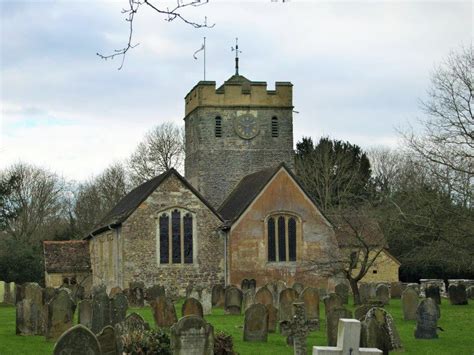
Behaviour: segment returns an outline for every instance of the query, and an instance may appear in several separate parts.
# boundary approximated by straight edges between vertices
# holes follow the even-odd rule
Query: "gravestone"
[[[19,303],[20,302],[24,299],[25,295],[25,285],[21,285],[17,284],[16,287],[16,295],[15,304]]]
[[[304,303],[305,307],[306,317],[308,320],[317,321],[319,328],[319,319],[320,315],[319,304],[319,293],[318,289],[311,287],[307,287],[302,292],[299,297],[299,301]]]
[[[255,293],[253,289],[249,289],[243,292],[242,308],[243,312],[244,312],[254,304],[255,304]]]
[[[119,355],[118,348],[116,339],[115,328],[112,326],[107,326],[97,335],[97,339],[100,345],[101,349],[101,355]]]
[[[468,299],[474,299],[474,286],[469,286],[466,290],[466,292]]]
[[[390,287],[390,295],[392,299],[400,299],[403,291],[402,284],[401,282],[391,282]]]
[[[305,314],[304,303],[298,302],[293,303],[293,308],[294,308],[292,312],[294,315],[291,320],[280,321],[280,326],[282,334],[287,336],[287,345],[293,345],[294,354],[299,355],[305,355],[307,346],[306,345],[306,339],[310,331],[314,330],[313,328],[313,324],[307,320]]]
[[[110,300],[110,311],[111,309],[110,324],[114,325],[121,322],[125,320],[126,315],[128,307],[128,301],[126,297],[123,293],[118,293],[111,299]]]
[[[294,309],[293,304],[298,298],[298,294],[293,288],[288,288],[280,292],[279,301],[279,309],[280,321],[284,321],[291,320],[293,316]]]
[[[272,295],[273,301],[273,305],[278,308],[278,299],[279,295],[277,293],[277,283],[275,282],[271,282],[269,283],[268,283],[263,287],[268,289]]]
[[[404,320],[416,320],[416,313],[418,306],[418,294],[414,288],[412,288],[408,287],[402,294],[402,298],[401,299],[403,312]]]
[[[269,289],[266,287],[262,287],[256,292],[255,297],[255,303],[259,303],[265,305],[272,304],[273,306],[273,296]]]
[[[266,304],[265,306],[267,310],[268,318],[268,324],[267,328],[269,333],[272,333],[276,332],[279,317],[278,313],[278,309],[271,304]]]
[[[243,298],[242,291],[237,288],[233,286],[230,286],[226,288],[225,293],[225,313],[228,314],[241,314],[242,299]]]
[[[333,309],[343,307],[343,303],[341,297],[334,293],[330,293],[330,294],[323,298],[323,300],[325,307],[325,312],[327,318],[328,313]],[[336,328],[338,323],[336,323],[335,326]]]
[[[64,332],[73,326],[74,314],[76,306],[70,296],[69,293],[64,290],[60,290],[47,305],[47,319],[45,332],[46,340],[50,341],[58,339]]]
[[[191,297],[186,299],[182,306],[182,317],[191,315],[198,316],[202,318],[204,316],[203,313],[203,309],[201,303],[196,299]]]
[[[244,330],[243,341],[259,341],[266,342],[268,335],[268,314],[267,309],[264,305],[260,304],[253,304],[245,311],[244,326]]]
[[[243,279],[241,283],[241,289],[243,292],[249,289],[250,287],[250,281],[247,279]]]
[[[127,296],[129,305],[130,307],[134,307],[139,308],[144,307],[144,283],[142,282],[130,282]]]
[[[224,306],[225,296],[225,290],[223,286],[220,284],[218,284],[213,286],[212,291],[212,297],[211,301],[213,307],[222,307]]]
[[[295,282],[292,287],[298,294],[299,295],[301,294],[304,289],[304,285],[302,283],[296,282]]]
[[[349,288],[347,284],[344,283],[340,283],[335,286],[335,292],[341,299],[343,304],[348,304],[349,296]]]
[[[90,300],[86,299],[81,301],[80,301],[78,305],[78,323],[81,324],[90,329],[92,328],[92,304]]]
[[[70,286],[71,293],[71,297],[76,304],[85,297],[85,289],[82,285],[76,284]]]
[[[431,298],[426,298],[421,301],[416,312],[416,320],[417,322],[415,332],[414,334],[416,339],[431,339],[438,338],[437,331],[437,322],[440,316],[439,309],[435,301]]]
[[[388,287],[384,284],[380,284],[376,286],[376,299],[383,303],[383,305],[388,305],[390,300],[390,291]]]
[[[377,348],[383,351],[384,354],[388,354],[391,351],[398,351],[402,349],[401,341],[393,319],[389,313],[382,308],[376,307],[370,309],[362,322],[361,345],[365,347],[370,347]]]
[[[76,325],[65,332],[61,336],[58,341],[54,346],[53,355],[78,354],[97,355],[101,355],[102,353],[100,345],[95,335],[87,328],[82,325]]]
[[[118,350],[121,355],[123,347],[121,340],[121,338],[123,335],[135,332],[139,332],[141,333],[145,331],[150,329],[149,324],[145,322],[145,320],[137,313],[133,312],[127,316],[123,322],[118,323],[114,326],[116,335]]]
[[[22,300],[16,304],[16,334],[27,335],[43,335],[44,333],[45,324],[43,306],[43,293],[41,287],[35,283],[28,283],[23,286],[22,292],[24,292]]]
[[[354,310],[354,318],[360,321],[364,319],[367,313],[370,309],[374,307],[373,305],[369,304],[363,304],[359,306]]]
[[[464,284],[460,284],[454,285],[453,284],[449,286],[448,290],[449,298],[451,305],[467,305],[468,303],[467,297],[466,288]]]
[[[253,289],[255,293],[256,287],[256,280],[254,279],[250,279],[249,282],[249,289]]]
[[[338,324],[337,343],[337,347],[313,346],[313,355],[351,355],[349,354],[358,355],[358,354],[365,355],[375,355],[382,354],[381,350],[374,348],[360,348],[361,326],[360,321],[353,319],[340,319]]]
[[[168,328],[177,322],[177,316],[175,308],[173,304],[167,297],[163,296],[158,296],[155,300],[151,302],[152,311],[155,322],[157,328],[161,328],[163,327]]]
[[[371,294],[372,288],[370,284],[366,283],[360,283],[358,286],[360,298],[360,302],[363,304],[367,302],[370,299],[376,296],[374,295],[372,296]]]
[[[195,316],[185,316],[179,320],[176,324],[171,327],[171,333],[170,338],[171,342],[170,346],[173,355],[214,355],[214,336],[213,327],[209,323],[205,322],[203,318]]]
[[[54,297],[58,294],[59,290],[52,287],[47,287],[43,289],[43,304],[47,305]]]
[[[104,327],[111,324],[111,307],[110,300],[106,292],[105,286],[99,286],[93,288],[92,295],[92,314],[91,331],[96,334],[100,332]]]
[[[152,302],[153,301],[157,298],[161,296],[165,296],[165,289],[163,286],[157,285],[153,285],[145,290],[144,298],[145,298],[148,303]]]
[[[203,307],[203,314],[206,315],[210,315],[212,312],[212,295],[210,291],[206,288],[204,288],[201,290],[201,294],[200,301]]]
[[[329,346],[335,346],[337,343],[337,335],[339,320],[343,318],[347,319],[348,318],[352,318],[352,311],[347,310],[344,306],[340,305],[334,307],[330,309],[326,316],[326,328],[327,342]]]
[[[0,281],[0,304],[3,303],[4,303],[5,297],[5,288],[6,282],[2,281]]]
[[[11,283],[5,283],[5,288],[4,292],[3,303],[12,305],[16,303],[16,286],[14,282],[9,282]],[[0,297],[0,302],[1,304],[2,300]]]
[[[278,308],[279,302],[279,298],[282,291],[288,288],[285,282],[281,280],[279,280],[275,282],[277,302],[276,305]]]
[[[431,298],[439,305],[441,304],[441,300],[440,289],[438,286],[434,285],[427,285],[424,291],[425,291],[425,297],[427,298]]]
[[[420,285],[417,283],[409,283],[407,286],[407,288],[412,288],[416,291],[419,296],[420,292]]]
[[[109,298],[113,298],[116,294],[120,293],[124,293],[120,287],[116,286],[112,288],[109,293]]]

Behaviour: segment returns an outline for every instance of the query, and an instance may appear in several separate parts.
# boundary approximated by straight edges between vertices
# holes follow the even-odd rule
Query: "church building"
[[[298,281],[315,287],[332,288],[336,282],[336,276],[320,265],[330,264],[331,258],[338,258],[340,250],[333,225],[320,211],[314,201],[304,190],[293,172],[293,113],[292,84],[288,82],[276,82],[274,90],[268,90],[266,82],[252,81],[237,73],[217,88],[215,81],[199,81],[185,97],[185,177],[172,169],[140,185],[123,198],[102,220],[100,224],[84,239],[88,241],[92,285],[105,284],[108,289],[118,286],[125,290],[133,282],[143,282],[146,287],[156,284],[163,285],[170,293],[183,295],[189,283],[210,287],[216,283],[240,285],[243,278],[255,278],[258,286],[279,279],[291,284]]]

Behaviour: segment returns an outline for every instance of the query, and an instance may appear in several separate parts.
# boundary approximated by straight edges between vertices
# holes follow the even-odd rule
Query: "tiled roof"
[[[91,266],[88,241],[80,240],[71,240],[69,241],[44,241],[43,244],[45,268],[47,272],[54,273],[67,272],[90,271]]]

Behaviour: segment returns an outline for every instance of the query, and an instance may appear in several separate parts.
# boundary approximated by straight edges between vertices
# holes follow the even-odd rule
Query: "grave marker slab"
[[[243,292],[249,289],[250,285],[250,281],[247,279],[243,279],[241,283],[241,289]]]
[[[152,311],[155,322],[157,328],[163,328],[161,327],[169,328],[178,321],[176,311],[174,305],[167,297],[163,296],[158,296],[155,300],[151,302]]]
[[[165,296],[165,289],[163,286],[157,285],[153,285],[145,290],[144,295],[144,297],[148,303],[152,302],[153,301],[157,298],[161,296]]]
[[[341,305],[340,306],[336,306],[330,309],[326,316],[326,327],[327,341],[329,346],[335,346],[337,343],[337,336],[339,320],[343,318],[352,318],[352,312],[348,310]]]
[[[309,320],[317,320],[319,325],[320,310],[319,309],[319,293],[318,289],[310,287],[306,287],[302,292],[299,297],[299,301],[304,303],[305,307],[306,317]]]
[[[343,283],[340,283],[335,286],[335,292],[341,299],[343,304],[348,304],[349,296],[349,287],[347,284]]]
[[[402,294],[402,299],[401,297],[404,320],[416,320],[416,313],[418,306],[418,294],[414,288],[412,288],[408,287]]]
[[[186,299],[182,306],[182,317],[187,316],[193,315],[196,316],[203,318],[203,309],[201,303],[196,299],[191,297]]]
[[[401,282],[392,282],[390,285],[390,295],[392,299],[400,299],[402,294],[403,290]]]
[[[78,305],[78,323],[83,325],[88,328],[91,329],[92,325],[92,304],[90,300],[86,299],[81,301],[80,301]]]
[[[273,306],[273,296],[269,289],[266,287],[262,287],[256,292],[255,297],[255,303],[259,303],[265,305],[272,304]]]
[[[110,299],[110,311],[111,309],[110,324],[114,325],[121,322],[125,320],[126,315],[128,307],[128,301],[126,296],[122,293],[118,293],[114,295],[114,297]]]
[[[26,283],[22,289],[24,292],[23,299],[19,302],[17,302],[16,309],[16,334],[29,335],[43,335],[45,326],[45,313],[43,310],[43,292],[40,286],[35,283]]]
[[[450,285],[448,289],[449,298],[451,305],[467,305],[468,303],[467,297],[466,288],[464,284],[459,284],[455,285]]]
[[[242,300],[243,296],[241,290],[233,286],[230,286],[226,288],[225,293],[225,310],[226,314],[240,314],[241,312]]]
[[[214,355],[214,336],[213,327],[202,318],[197,316],[185,316],[179,320],[176,324],[171,327],[171,334],[170,338],[171,342],[171,348],[173,355]]]
[[[279,309],[280,321],[289,321],[293,318],[293,314],[294,308],[293,304],[298,298],[298,294],[293,288],[288,288],[280,292],[279,301]]]
[[[61,336],[58,341],[54,346],[53,355],[78,354],[97,355],[101,355],[102,353],[100,345],[95,335],[87,328],[82,325],[76,325],[65,332]]]
[[[388,305],[390,300],[390,291],[387,285],[383,284],[380,284],[376,286],[376,290],[375,291],[377,300],[379,300],[384,305]]]
[[[299,302],[295,302],[293,305],[294,308],[292,312],[294,315],[291,320],[287,321],[281,321],[280,326],[282,333],[287,336],[287,345],[293,345],[294,353],[296,355],[306,355],[306,342],[307,336],[310,331],[314,330],[312,322],[307,320],[305,314],[304,303]]]
[[[91,331],[94,333],[98,333],[106,326],[111,324],[111,307],[110,300],[107,294],[105,286],[98,286],[93,289],[92,294],[92,314]]]
[[[71,298],[69,293],[64,290],[60,290],[57,295],[55,295],[47,305],[47,319],[45,332],[46,340],[50,341],[58,339],[64,332],[73,326],[74,311],[76,307],[74,302]]]
[[[219,284],[218,285],[214,285],[212,289],[212,306],[215,307],[222,307],[224,306],[225,298],[225,290],[223,286]]]
[[[249,289],[243,292],[242,309],[244,313],[247,309],[249,309],[254,303],[255,305],[255,293],[253,289]]]
[[[325,307],[325,312],[326,316],[332,309],[339,308],[343,307],[343,303],[341,298],[340,297],[340,296],[335,293],[330,293],[330,294],[323,298],[323,300]],[[338,323],[336,323],[335,326],[336,328]]]
[[[416,312],[416,317],[417,323],[414,335],[418,339],[431,339],[438,338],[437,331],[437,322],[439,318],[439,309],[435,301],[431,298],[426,298],[421,301]]]
[[[278,313],[278,309],[271,304],[269,304],[265,305],[268,315],[268,332],[271,333],[277,332],[276,331],[279,317]]]
[[[428,285],[427,285],[424,291],[425,291],[425,297],[428,298],[433,298],[435,302],[439,305],[441,304],[441,297],[440,290],[439,286],[430,284]]]
[[[112,326],[107,326],[97,335],[97,339],[100,345],[101,349],[101,355],[119,355],[116,339],[115,328]]]
[[[243,341],[259,341],[266,342],[268,335],[268,314],[267,309],[264,305],[260,304],[253,304],[245,311],[244,326],[244,330]]]
[[[370,309],[362,323],[361,344],[366,347],[374,347],[382,350],[384,354],[388,354],[391,351],[397,351],[402,349],[401,341],[393,319],[389,313],[382,308],[375,307]]]

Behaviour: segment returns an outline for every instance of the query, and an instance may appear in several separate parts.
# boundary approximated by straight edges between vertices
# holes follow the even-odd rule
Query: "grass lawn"
[[[403,321],[400,300],[391,300],[391,304],[385,308],[393,316],[402,340],[405,354],[412,354],[421,355],[425,354],[434,355],[443,354],[474,355],[474,303],[464,306],[451,306],[447,300],[443,299],[441,309],[441,318],[438,324],[445,331],[439,331],[439,339],[431,340],[416,340],[413,335],[415,321]],[[233,336],[235,350],[241,354],[256,354],[260,355],[267,354],[275,355],[282,354],[292,354],[292,349],[286,346],[285,338],[278,334],[270,334],[267,343],[248,343],[242,341],[244,316],[236,316],[224,315],[223,309],[214,309],[212,315],[206,316],[206,320],[212,324],[216,330],[224,330]],[[15,308],[11,306],[0,306],[0,355],[35,354],[51,354],[54,344],[46,342],[42,336],[15,336]],[[325,324],[323,317],[320,331],[313,332],[308,339],[308,354],[312,353],[311,346],[316,345],[326,345]],[[140,314],[152,325],[154,324],[150,308],[130,309],[129,312],[135,311]],[[321,304],[321,315],[324,315],[324,305]],[[181,303],[176,305],[180,315]]]

